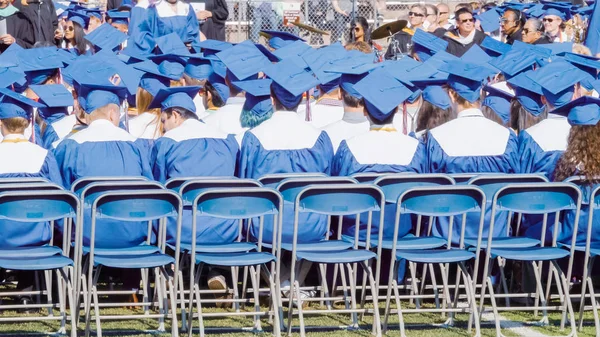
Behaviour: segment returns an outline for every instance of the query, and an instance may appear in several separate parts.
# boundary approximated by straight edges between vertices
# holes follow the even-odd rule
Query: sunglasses
[[[361,27],[355,27],[354,29],[356,32],[360,32],[362,30]]]
[[[532,32],[537,32],[537,30],[522,29],[524,30],[522,30],[523,34],[524,34],[526,35]]]
[[[66,29],[68,31],[74,31],[74,27],[72,26],[67,26]]]
[[[554,19],[550,18],[543,18],[543,22],[548,22],[550,23],[554,21]]]
[[[471,23],[475,22],[475,19],[473,18],[469,18],[471,19],[466,19],[460,20],[462,24],[463,23],[464,25],[464,23],[471,22]]]
[[[419,17],[423,17],[426,15],[419,13],[413,12],[409,12],[408,15],[411,16]]]

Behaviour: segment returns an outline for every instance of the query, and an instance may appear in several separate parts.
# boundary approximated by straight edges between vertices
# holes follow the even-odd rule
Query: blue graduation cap
[[[482,42],[480,46],[488,55],[492,57],[496,57],[501,55],[511,50],[511,45],[502,42],[492,38],[487,35]]]
[[[558,43],[554,42],[556,43],[551,43],[547,44],[539,45],[540,48],[545,48],[550,50],[551,51],[551,55],[556,55],[563,54],[567,52],[572,52],[573,48],[573,42],[566,42]]]
[[[279,62],[280,60],[281,59],[276,56],[263,45],[258,43],[254,45],[267,57],[270,62]]]
[[[569,52],[564,54],[564,59],[578,68],[582,70],[591,75],[594,79],[598,78],[598,71],[600,68],[600,59],[595,57],[577,54]]]
[[[496,67],[489,63],[493,58],[491,57],[485,52],[476,44],[473,44],[460,58],[464,63],[468,63],[486,68],[490,74],[496,74],[500,72]]]
[[[210,56],[227,49],[233,47],[233,44],[227,42],[215,40],[207,39],[207,40],[200,42],[199,45],[203,53],[204,57],[210,57]]]
[[[449,86],[456,91],[457,94],[472,103],[480,99],[482,93],[480,93],[484,80],[491,75],[490,71],[484,67],[465,63],[462,61],[450,61],[439,70],[449,73],[448,82]]]
[[[196,107],[193,101],[193,99],[198,93],[201,87],[197,86],[185,86],[181,87],[162,88],[155,96],[148,108],[150,109],[159,108],[164,111],[170,108],[183,108],[192,112],[196,112]]]
[[[421,63],[409,57],[406,57],[396,61],[387,60],[383,62],[383,68],[393,77],[400,81],[406,85],[412,86],[413,84],[409,79],[408,72],[412,69],[420,65]]]
[[[103,19],[103,14],[102,16],[103,11],[99,8],[86,8],[85,12],[89,17],[93,16],[101,20]]]
[[[508,79],[524,71],[531,70],[536,64],[539,65],[538,60],[535,54],[527,52],[525,49],[512,50],[494,59],[489,61],[489,64],[500,70],[505,76]]]
[[[127,89],[130,95],[134,95],[137,91],[138,84],[143,74],[143,72],[123,63],[116,55],[108,51],[104,52],[102,51],[92,56],[92,59],[97,59],[101,62],[109,66],[115,74],[118,74],[121,79],[120,85],[124,85]]]
[[[122,11],[113,9],[106,12],[107,16],[112,24],[124,24],[128,25],[129,23],[130,16],[130,12],[126,11]]]
[[[64,85],[58,84],[52,84],[50,85],[31,85],[30,88],[39,98],[38,103],[44,104],[44,106],[38,109],[38,113],[44,118],[57,114],[68,114],[67,108],[73,105],[74,100],[71,92],[64,87]]]
[[[340,73],[326,72],[328,67],[345,58],[347,52],[340,43],[336,43],[322,48],[309,50],[302,56],[304,60],[320,82],[322,87],[330,83],[333,88],[322,88],[326,91],[330,91],[339,84]]]
[[[152,55],[148,54],[144,54],[137,48],[133,47],[129,44],[128,46],[121,50],[118,55],[125,63],[130,64],[131,64],[148,60],[148,57]]]
[[[157,45],[158,54],[167,55],[173,55],[185,57],[190,55],[190,53],[184,42],[181,39],[178,34],[174,33],[169,34],[154,38]]]
[[[185,74],[186,74],[195,79],[206,80],[212,74],[213,70],[212,63],[210,59],[202,58],[190,58],[187,63],[184,70]]]
[[[234,82],[233,84],[240,88],[242,90],[246,92],[246,98],[242,110],[248,112],[257,117],[262,117],[273,110],[271,98],[270,96],[272,80],[268,79],[260,79],[258,80],[254,80]]]
[[[265,74],[274,81],[271,86],[276,97],[286,108],[291,108],[298,105],[302,98],[302,93],[314,87],[319,84],[318,80],[310,70],[298,66],[292,59],[285,59],[276,64],[272,64],[265,69]]]
[[[172,68],[170,63],[164,62],[158,65],[151,61],[146,61],[138,63],[131,65],[136,69],[145,72],[146,74],[150,74],[159,77],[163,78],[168,81],[171,80],[180,80],[181,76],[178,68],[174,69]]]
[[[574,126],[585,126],[583,125],[594,126],[600,121],[600,99],[589,96],[583,96],[566,104],[550,112],[551,113],[566,116],[570,124]]]
[[[146,73],[140,79],[139,87],[140,87],[147,91],[153,96],[157,94],[159,90],[170,86],[170,80],[178,80],[177,74],[169,74],[169,69],[160,69],[160,66],[150,61],[145,61],[147,62],[138,63],[132,66],[135,68]]]
[[[589,79],[590,75],[579,69],[566,61],[556,61],[548,64],[535,71],[527,74],[532,80],[542,87],[543,94],[547,100],[552,106],[559,107],[566,104],[571,101],[575,90],[575,85],[585,79]]]
[[[545,12],[543,4],[535,4],[535,5],[529,8],[524,12],[526,16],[532,18],[536,18],[538,19],[544,16]]]
[[[225,65],[219,60],[211,60],[212,71],[208,76],[207,80],[219,94],[223,101],[227,101],[230,95],[230,89],[225,80],[227,73],[227,69]]]
[[[543,17],[550,16],[556,16],[560,18],[561,20],[566,21],[570,19],[571,17],[571,10],[570,5],[568,6],[564,6],[559,4],[549,3],[545,3],[544,5],[544,9],[545,11]]]
[[[4,88],[0,88],[0,119],[14,118],[17,117],[28,119],[31,118],[33,111],[34,107],[38,108],[44,106],[20,94],[8,89]]]
[[[89,41],[96,49],[96,51],[101,50],[107,50],[111,51],[119,47],[128,37],[128,35],[120,31],[109,24],[108,23],[104,23],[93,31],[89,33],[84,38]]]
[[[335,62],[324,70],[326,72],[341,74],[339,83],[340,87],[346,92],[352,96],[358,98],[363,98],[354,88],[354,85],[364,78],[372,71],[383,66],[383,63],[373,63],[372,59],[367,54],[361,53],[355,57],[346,57],[343,59]],[[354,53],[348,52],[347,56]]]
[[[59,56],[55,47],[45,47],[41,48],[25,49],[18,52],[17,54],[20,60],[20,69],[25,72],[26,78],[29,84],[40,84],[44,82],[57,71],[57,69],[62,68],[64,65],[62,61],[62,57]]]
[[[303,60],[302,55],[312,49],[312,47],[302,41],[297,40],[285,46],[274,51],[273,54],[277,57],[281,59],[290,59],[300,67],[307,67],[307,63]]]
[[[430,33],[428,33],[421,29],[417,29],[414,34],[412,38],[413,46],[414,51],[422,62],[426,61],[430,57],[436,53],[440,51],[445,51],[447,47],[448,42]]]
[[[69,12],[68,10],[67,20],[71,21],[80,25],[83,29],[87,29],[89,23],[90,17],[84,13],[79,11],[74,10],[70,10]]]
[[[475,15],[475,17],[480,23],[481,27],[483,31],[488,33],[496,31],[500,28],[499,22],[501,17],[499,13],[494,9],[490,9],[481,14]]]
[[[411,96],[412,92],[398,80],[390,75],[383,67],[374,71],[359,82],[354,85],[354,89],[363,97],[365,103],[365,107],[369,115],[374,119],[378,121],[384,121],[394,112],[398,105],[405,101]]]
[[[278,49],[283,47],[295,41],[301,41],[305,42],[305,40],[293,34],[287,32],[281,31],[265,30],[260,31],[270,37],[268,42],[270,47],[274,49]]]
[[[26,79],[24,73],[20,72],[13,71],[13,68],[0,68],[0,88],[6,88],[11,86],[14,84],[21,86],[26,84]]]
[[[439,85],[429,85],[422,90],[422,96],[423,100],[428,102],[435,106],[436,106],[442,109],[451,109],[452,105],[450,98],[447,92]]]
[[[502,120],[505,124],[509,122],[510,118],[510,103],[515,94],[508,91],[511,90],[507,87],[505,82],[499,82],[491,85],[485,85],[483,89],[485,91],[488,93],[482,102],[482,106],[486,106],[491,108]]]
[[[545,107],[541,99],[543,92],[541,86],[532,80],[529,75],[535,71],[530,70],[529,71],[520,73],[507,81],[515,91],[515,96],[523,108],[534,116],[539,116],[544,111]]]
[[[437,69],[439,69],[447,63],[447,62],[452,61],[457,61],[461,60],[458,57],[448,53],[444,51],[440,51],[431,57],[426,61],[424,63],[429,65]]]
[[[127,88],[123,86],[107,85],[97,84],[92,82],[90,83],[79,83],[78,89],[78,100],[79,104],[86,114],[90,114],[99,108],[103,107],[110,104],[115,104],[120,106],[127,93]]]
[[[538,56],[538,59],[547,59],[552,55],[552,51],[539,45],[535,45],[529,44],[516,40],[515,40],[512,46],[512,50],[526,50],[527,52],[534,53]]]
[[[270,63],[267,57],[250,41],[248,40],[243,42],[216,54],[216,55],[223,63],[231,73],[233,76],[230,81],[244,80],[254,76],[264,69]]]

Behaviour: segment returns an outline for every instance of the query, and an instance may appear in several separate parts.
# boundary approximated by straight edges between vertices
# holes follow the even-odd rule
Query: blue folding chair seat
[[[213,245],[203,244],[196,244],[196,252],[201,253],[218,253],[225,254],[243,252],[247,252],[257,249],[257,244],[250,242],[234,242],[230,243],[218,244]],[[190,252],[192,248],[191,243],[182,243],[179,248],[183,251]]]
[[[48,246],[30,247],[22,247],[7,249],[0,249],[0,259],[5,259],[18,258],[23,256],[27,256],[31,258],[39,258],[52,256],[61,254],[64,252],[59,247],[46,245]]]
[[[109,257],[112,256],[136,256],[148,254],[153,254],[159,252],[160,250],[157,246],[151,245],[147,245],[145,242],[137,246],[118,248],[95,248],[94,255],[100,255]],[[84,254],[89,254],[90,249],[87,245],[82,248]]]
[[[396,241],[396,249],[399,250],[424,249],[434,249],[444,247],[447,243],[447,239],[442,238],[438,237],[419,237],[409,234],[397,240]],[[394,240],[382,240],[382,244],[381,247],[388,250],[392,249],[394,244]],[[374,244],[375,248],[378,244]]]
[[[308,251],[306,252],[315,251],[323,252],[330,251],[335,251],[344,250],[352,248],[353,243],[345,241],[339,240],[327,240],[323,241],[308,243],[299,243],[295,246],[297,251]],[[293,246],[292,243],[282,243],[282,249],[289,251],[291,251]]]
[[[195,254],[196,263],[204,263],[214,265],[230,267],[237,267],[257,265],[265,264],[270,262],[275,261],[275,256],[265,252],[254,252],[251,254],[244,252],[243,253],[223,254],[205,254],[207,253]]]
[[[156,253],[158,254],[124,256],[120,257],[114,256],[95,256],[94,261],[95,265],[101,265],[109,267],[125,269],[130,268],[153,268],[163,266],[174,263],[175,261],[173,257],[164,254]]]
[[[474,253],[458,249],[451,249],[447,250],[396,250],[396,257],[400,259],[404,259],[408,261],[420,263],[453,263],[467,261],[475,257]]]
[[[494,248],[526,248],[538,246],[540,244],[540,240],[532,238],[526,237],[497,237],[499,238],[494,238],[493,243]],[[477,245],[477,238],[465,238],[465,246],[474,249]],[[487,240],[482,240],[479,246],[483,249],[487,248]]]
[[[506,249],[499,248],[495,248],[495,244],[491,251],[492,258],[501,257],[507,259],[521,261],[547,261],[560,259],[570,255],[570,251],[555,247],[532,247],[516,249],[504,248]]]
[[[296,255],[299,260],[306,260],[311,262],[322,263],[335,263],[339,264],[344,263],[355,263],[372,259],[376,257],[376,253],[366,250],[345,250],[341,251],[332,251],[327,254],[323,254],[323,252],[301,251],[297,251]]]
[[[0,269],[19,270],[51,270],[55,269],[62,268],[73,265],[73,261],[65,256],[59,255],[52,256],[41,257],[15,258],[0,258]]]

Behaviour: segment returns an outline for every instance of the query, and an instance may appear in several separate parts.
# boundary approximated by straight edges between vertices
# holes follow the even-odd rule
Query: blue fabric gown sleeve
[[[422,173],[445,173],[445,169],[443,165],[446,155],[441,147],[430,132],[428,132],[427,140],[426,144],[427,170]]]
[[[146,9],[138,7],[134,7],[132,11],[132,22],[129,26],[129,38],[127,46],[133,48],[142,54],[146,54],[148,55],[152,53],[156,45],[154,38],[156,31],[156,27],[157,13],[155,8],[153,7]]]
[[[240,151],[238,168],[238,174],[240,178],[252,178],[252,166],[253,168],[252,161],[255,156],[257,150],[260,145],[260,143],[256,137],[250,132],[246,132],[242,140]]]
[[[419,143],[416,150],[412,160],[411,162],[413,166],[417,173],[426,173],[427,171],[428,158],[427,154],[426,145],[422,140],[419,140]]]
[[[52,153],[49,150],[40,171],[40,173],[42,176],[48,179],[52,182],[62,187],[65,187],[56,159]]]
[[[152,163],[152,171],[154,179],[155,180],[161,183],[165,183],[169,179],[167,169],[166,158],[166,154],[169,148],[169,140],[163,138],[159,138],[155,143],[153,147],[151,156],[150,163]]]
[[[504,173],[519,173],[521,169],[520,164],[520,160],[519,143],[516,134],[511,130],[509,130],[510,133],[508,142],[507,143],[507,148],[505,152],[507,159],[508,163],[507,163],[509,167],[507,169]]]
[[[334,156],[333,150],[333,146],[330,139],[328,135],[325,131],[321,131],[321,133],[317,141],[321,143],[322,155],[325,160],[324,164],[327,165],[326,166],[323,172],[328,175],[332,175],[332,168]]]
[[[184,40],[184,42],[188,43],[188,41],[195,50],[200,50],[200,42],[199,23],[194,10],[191,4],[189,4],[189,11],[187,17],[186,29],[187,33],[187,39]]]
[[[348,171],[348,167],[349,161],[348,157],[351,153],[348,147],[346,140],[343,140],[337,150],[334,157],[332,167],[331,174],[334,176],[346,176]]]
[[[59,139],[59,138],[54,129],[52,125],[48,125],[42,138],[42,145],[45,149],[49,150],[53,149],[52,144]]]
[[[140,162],[140,166],[142,171],[142,176],[143,176],[152,180],[154,179],[150,165],[149,161],[150,159],[150,155],[149,150],[146,146],[142,141],[144,140],[140,141],[135,141],[134,143],[136,147],[138,150],[138,154]]]
[[[58,145],[54,152],[55,157],[60,171],[62,174],[63,187],[70,188],[72,182],[76,179],[74,170],[77,157],[77,144],[74,140],[65,139]]]
[[[534,150],[532,145],[535,143],[527,131],[523,130],[519,134],[518,138],[520,159],[520,168],[519,173],[533,173],[533,166]]]

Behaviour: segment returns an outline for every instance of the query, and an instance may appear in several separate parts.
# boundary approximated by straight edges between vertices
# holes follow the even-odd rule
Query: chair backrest
[[[470,179],[467,184],[471,185],[475,185],[479,187],[484,191],[489,203],[492,200],[494,195],[500,188],[510,184],[516,184],[539,183],[549,182],[545,175],[539,174],[481,174]]]
[[[325,185],[348,184],[357,184],[356,180],[350,177],[330,177],[324,176],[318,177],[304,177],[288,178],[280,182],[276,188],[282,195],[285,201],[295,203],[298,193],[306,187],[310,185]]]
[[[434,186],[454,185],[454,181],[450,176],[443,174],[406,174],[401,173],[397,174],[391,174],[383,176],[375,180],[374,184],[380,187],[384,192],[386,198],[386,202],[391,203],[397,203],[399,196],[406,191],[415,187]]]
[[[184,183],[188,181],[192,181],[212,179],[220,180],[227,179],[237,179],[237,177],[229,176],[217,176],[205,177],[199,176],[195,177],[189,176],[191,177],[178,177],[172,178],[165,182],[165,188],[170,189],[175,191],[179,191],[179,189]]]
[[[465,184],[471,179],[481,174],[482,173],[454,173],[448,175],[453,178],[455,182],[455,184]]]
[[[18,183],[0,184],[0,192],[20,191],[24,192],[25,191],[44,191],[42,190],[54,191],[65,190],[61,186],[51,183],[38,182],[36,183]]]
[[[371,184],[377,179],[388,174],[389,173],[374,173],[367,172],[363,173],[357,173],[350,176],[360,183],[367,183]]]
[[[590,184],[588,180],[585,176],[573,176],[566,179],[563,181],[566,182],[573,183],[579,187],[582,193],[582,205],[589,205],[592,197],[594,188],[594,184]]]
[[[7,184],[26,183],[49,183],[51,182],[47,179],[42,177],[14,177],[10,178],[1,178],[0,180],[0,184]]]
[[[193,203],[197,196],[210,189],[242,188],[262,187],[261,183],[255,180],[249,179],[241,179],[233,177],[234,178],[225,178],[203,179],[191,180],[187,181],[180,186],[179,191],[185,205],[190,205]]]
[[[581,199],[581,193],[578,187],[571,183],[558,183],[540,183],[508,184],[500,188],[493,197],[493,201],[492,210],[501,211],[509,211],[517,213],[534,214],[545,214],[558,212],[568,210],[576,210],[580,207]]]
[[[385,199],[383,191],[377,186],[369,184],[355,184],[350,182],[341,184],[313,184],[303,187],[297,194],[295,202],[295,208],[297,213],[306,212],[316,213],[333,216],[355,215],[367,212],[376,211],[381,211]]]
[[[445,186],[421,186],[412,188],[402,193],[397,201],[400,212],[425,216],[431,216],[435,217],[461,215],[461,214],[477,212],[483,214],[485,207],[485,193],[479,188],[474,186],[454,185],[449,185]]]
[[[109,182],[132,181],[148,181],[147,177],[139,176],[93,176],[91,177],[83,177],[78,179],[72,183],[71,187],[71,191],[75,192],[77,195],[81,195],[81,190],[91,183],[100,182]]]
[[[263,186],[268,187],[275,188],[284,180],[292,178],[308,178],[323,177],[327,177],[327,175],[323,173],[315,172],[308,173],[282,173],[268,174],[261,177],[258,180]]]
[[[155,181],[139,180],[134,180],[130,181],[105,181],[95,182],[88,184],[78,191],[80,192],[79,196],[83,202],[82,207],[90,207],[96,198],[103,193],[110,191],[141,191],[160,190],[164,189],[163,185]]]
[[[60,219],[76,217],[79,211],[79,201],[76,195],[68,191],[62,190],[32,190],[24,191],[14,190],[0,192],[0,219],[10,220],[24,222],[33,222],[52,221]]]

